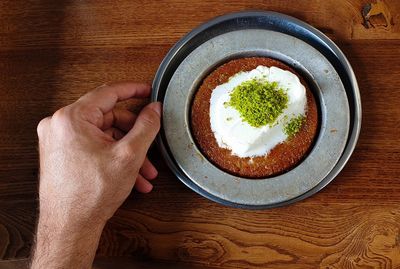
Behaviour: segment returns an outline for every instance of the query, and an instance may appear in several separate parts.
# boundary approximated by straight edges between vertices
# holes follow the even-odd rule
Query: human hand
[[[152,190],[152,185],[147,181],[157,177],[157,171],[145,156],[160,127],[161,103],[152,103],[143,108],[137,117],[127,110],[114,108],[117,102],[134,97],[148,97],[151,87],[142,84],[120,83],[100,87],[82,97],[74,103],[59,110],[52,116],[41,121],[38,127],[40,162],[39,208],[40,211],[35,245],[31,268],[90,268],[98,245],[101,233],[106,222],[128,196],[134,186],[138,191],[146,193]]]
[[[60,214],[59,218],[68,217],[68,221],[73,220],[83,222],[88,225],[93,225],[94,220],[104,222],[110,218],[127,197],[134,186],[139,191],[145,193],[151,191],[152,185],[147,181],[157,177],[157,171],[147,158],[146,154],[160,127],[160,119],[161,107],[160,103],[152,103],[143,108],[137,117],[129,111],[115,108],[116,102],[134,97],[147,97],[150,93],[150,87],[143,84],[123,83],[102,86],[82,97],[74,103],[59,110],[51,117],[46,118],[39,123],[38,128],[40,159],[40,186],[39,193],[41,214],[45,214],[47,210],[51,210],[54,214]]]

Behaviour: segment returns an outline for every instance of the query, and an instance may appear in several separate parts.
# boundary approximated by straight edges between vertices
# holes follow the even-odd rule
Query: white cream
[[[234,155],[241,157],[253,157],[265,155],[278,144],[283,142],[288,138],[284,131],[284,126],[294,117],[305,114],[306,100],[306,92],[298,77],[293,73],[274,67],[269,68],[264,66],[260,66],[248,72],[241,72],[231,77],[229,81],[216,87],[212,92],[210,104],[210,114],[211,128],[220,147],[230,149]],[[234,88],[244,82],[253,79],[263,79],[272,82],[277,82],[280,88],[287,90],[288,100],[288,106],[276,120],[277,124],[272,127],[268,125],[257,128],[250,125],[242,120],[238,111],[229,106],[223,104],[230,101],[230,94]]]

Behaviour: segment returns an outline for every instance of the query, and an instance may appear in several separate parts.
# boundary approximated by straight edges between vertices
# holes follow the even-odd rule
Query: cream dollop
[[[293,118],[305,114],[306,106],[306,91],[299,78],[291,72],[275,67],[258,66],[257,68],[247,72],[241,72],[231,77],[229,81],[216,87],[212,92],[210,103],[210,117],[211,127],[217,142],[220,147],[230,149],[233,154],[242,157],[253,157],[266,155],[277,145],[285,141],[288,137],[284,130],[284,126]],[[270,82],[277,82],[280,88],[285,89],[288,96],[288,102],[287,107],[272,126],[268,125],[256,128],[250,125],[242,120],[238,111],[231,107],[223,104],[230,101],[230,94],[234,88],[244,82],[253,79],[266,80]]]

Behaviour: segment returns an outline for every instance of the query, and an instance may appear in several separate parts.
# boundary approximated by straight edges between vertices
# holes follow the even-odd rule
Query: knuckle
[[[157,129],[160,128],[160,118],[157,113],[153,110],[149,108],[150,109],[147,109],[146,113],[143,113],[141,118],[142,124],[144,124],[146,127],[155,128]]]
[[[96,93],[104,89],[105,88],[109,87],[109,84],[105,83],[103,83],[103,84],[92,90],[90,93]]]
[[[71,139],[74,127],[73,129],[73,116],[70,107],[64,107],[55,112],[53,116],[52,115],[52,120],[51,124],[53,133],[56,134],[61,137],[67,139]]]
[[[68,110],[67,106],[56,111],[53,116],[54,122],[58,123],[62,123],[69,122],[71,117],[69,109]]]
[[[122,145],[117,148],[117,156],[119,157],[118,159],[123,161],[127,161],[131,162],[136,160],[137,156],[136,157],[136,152],[130,147],[128,145],[122,146]]]
[[[101,126],[103,123],[103,114],[101,110],[97,107],[90,104],[80,104],[82,105],[78,105],[73,108],[73,114],[75,118],[80,117],[80,118],[89,122],[97,126]]]
[[[37,128],[37,133],[39,138],[43,136],[46,133],[50,119],[50,117],[48,117],[43,119],[38,123]]]

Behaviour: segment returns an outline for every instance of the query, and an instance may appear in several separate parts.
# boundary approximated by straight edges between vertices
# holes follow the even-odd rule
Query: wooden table
[[[149,196],[133,193],[105,228],[98,251],[98,257],[116,256],[147,263],[171,264],[173,268],[368,268],[400,268],[400,15],[400,1],[392,0],[374,6],[372,11],[384,11],[389,23],[382,14],[371,18],[369,28],[363,25],[362,8],[369,2],[365,0],[339,1],[334,0],[298,1],[195,1],[184,0],[160,1],[105,0],[101,1],[54,1],[50,0],[22,1],[2,0],[0,4],[0,257],[4,260],[16,260],[28,257],[32,243],[37,210],[37,149],[36,126],[40,119],[53,113],[56,109],[72,102],[86,92],[105,82],[128,79],[150,82],[164,56],[172,45],[187,32],[201,23],[221,14],[246,9],[258,9],[279,11],[292,15],[313,25],[331,37],[345,53],[353,66],[359,82],[363,106],[363,124],[359,143],[349,163],[336,179],[321,192],[306,200],[286,207],[271,210],[253,211],[229,208],[206,200],[185,187],[168,169],[156,148],[151,151],[151,158],[161,171],[154,190]],[[0,262],[0,268],[8,268],[6,262]]]

